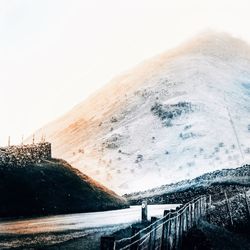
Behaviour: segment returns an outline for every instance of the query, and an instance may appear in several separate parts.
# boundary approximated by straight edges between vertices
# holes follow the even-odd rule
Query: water
[[[129,208],[125,209],[100,212],[85,213],[50,216],[27,219],[19,219],[0,222],[0,249],[8,249],[11,247],[17,247],[37,244],[48,245],[66,241],[74,238],[87,237],[90,235],[104,233],[111,233],[121,228],[124,228],[133,223],[140,221],[141,215],[141,206],[132,206]],[[148,212],[149,218],[153,216],[162,217],[164,209],[173,209],[178,205],[171,205],[168,204],[164,205],[148,205]]]

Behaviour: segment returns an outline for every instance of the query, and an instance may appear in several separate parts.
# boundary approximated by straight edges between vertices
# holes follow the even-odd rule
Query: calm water
[[[0,249],[8,249],[12,247],[17,247],[35,244],[45,244],[47,245],[66,241],[70,239],[82,237],[88,237],[89,234],[102,233],[106,232],[111,233],[130,224],[140,221],[141,211],[141,206],[131,206],[130,208],[126,209],[108,211],[102,212],[85,213],[51,216],[28,219],[22,219],[0,222]],[[165,209],[173,209],[178,205],[171,205],[148,205],[148,213],[149,217],[154,216],[161,217]]]

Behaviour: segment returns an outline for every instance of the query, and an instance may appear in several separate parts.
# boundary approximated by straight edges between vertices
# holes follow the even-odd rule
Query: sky
[[[8,136],[11,136],[11,143],[20,143],[22,137],[27,137],[39,128],[58,117],[86,98],[113,78],[144,60],[167,50],[175,47],[199,33],[205,30],[210,29],[217,31],[227,32],[246,41],[250,42],[250,17],[249,13],[250,5],[250,0],[174,0],[78,0],[21,0],[0,0],[0,109],[1,113],[0,128],[0,145],[6,145]]]

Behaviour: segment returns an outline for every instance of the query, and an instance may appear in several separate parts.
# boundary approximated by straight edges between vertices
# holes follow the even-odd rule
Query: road
[[[41,217],[37,218],[12,220],[0,222],[0,249],[8,249],[18,247],[23,247],[27,249],[38,245],[47,246],[74,239],[92,236],[96,234],[112,233],[117,230],[139,221],[141,214],[141,206],[131,206],[130,208],[124,209],[101,212],[85,213],[62,215]],[[162,216],[165,209],[173,209],[178,205],[171,205],[148,205],[148,212],[149,218],[152,216]]]

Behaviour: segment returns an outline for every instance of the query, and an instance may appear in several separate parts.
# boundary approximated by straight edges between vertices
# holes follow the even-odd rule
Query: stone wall
[[[40,163],[42,160],[51,159],[51,143],[46,142],[42,142],[42,143],[23,145],[0,148],[0,164],[5,164],[19,166],[25,166],[34,163]]]

